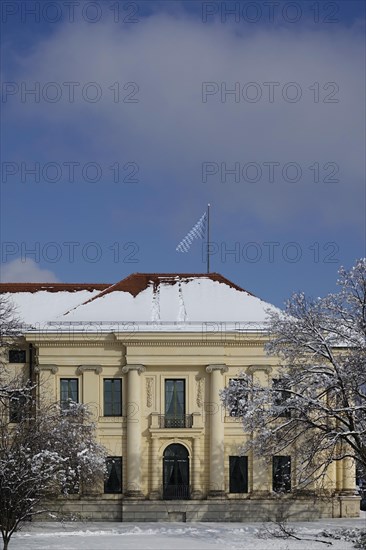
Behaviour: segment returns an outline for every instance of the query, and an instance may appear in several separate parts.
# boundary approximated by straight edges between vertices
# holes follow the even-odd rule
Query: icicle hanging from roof
[[[178,291],[179,305],[177,322],[185,322],[188,320],[187,315],[184,299],[183,295],[182,286],[181,282],[179,282]]]

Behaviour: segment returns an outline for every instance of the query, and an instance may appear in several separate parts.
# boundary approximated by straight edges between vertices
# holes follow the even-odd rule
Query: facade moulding
[[[172,429],[156,428],[149,428],[149,431],[153,439],[166,439],[170,442],[180,443],[187,440],[192,440],[199,437],[203,434],[203,427],[199,428],[186,428],[188,429],[180,428],[179,431],[179,436],[176,435],[176,431],[173,435]]]

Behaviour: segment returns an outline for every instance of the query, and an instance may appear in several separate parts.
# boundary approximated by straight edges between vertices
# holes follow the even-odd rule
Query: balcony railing
[[[159,428],[170,428],[175,429],[188,428],[192,428],[193,424],[193,417],[192,413],[187,415],[174,416],[164,415],[158,415],[158,424]]]
[[[188,485],[178,484],[176,485],[169,485],[165,487],[164,486],[163,494],[163,498],[167,500],[186,500],[190,499],[190,488]]]

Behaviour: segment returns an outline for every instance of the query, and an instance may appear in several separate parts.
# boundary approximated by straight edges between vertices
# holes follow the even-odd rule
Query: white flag
[[[188,252],[189,249],[194,239],[199,238],[203,239],[206,231],[207,213],[204,213],[202,217],[199,220],[189,232],[176,247],[176,251],[181,252]]]

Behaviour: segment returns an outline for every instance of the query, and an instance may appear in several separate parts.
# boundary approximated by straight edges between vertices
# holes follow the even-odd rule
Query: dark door
[[[163,477],[164,491],[163,495],[164,499],[189,499],[189,462],[188,451],[183,445],[177,444],[171,444],[164,450],[163,465]]]

